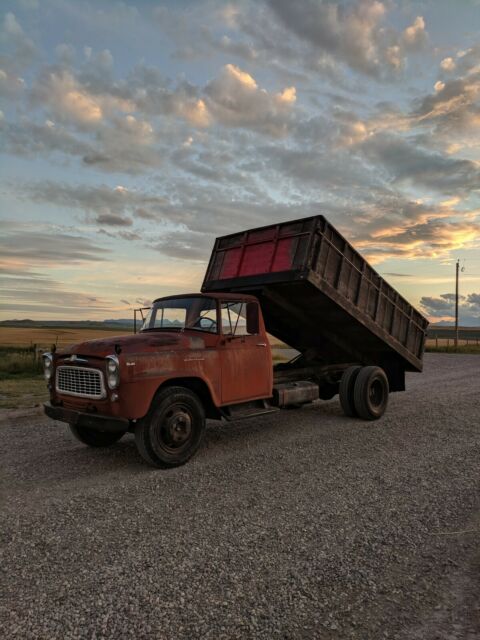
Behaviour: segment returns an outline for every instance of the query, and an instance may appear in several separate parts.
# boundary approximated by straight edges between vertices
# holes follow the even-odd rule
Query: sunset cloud
[[[273,135],[282,135],[287,132],[291,109],[296,100],[296,92],[295,87],[287,87],[277,94],[270,94],[264,89],[259,88],[255,80],[250,74],[231,64],[227,64],[222,70],[220,75],[206,86],[205,90],[208,100],[209,109],[217,121],[224,125],[256,129],[261,132]]]
[[[455,313],[455,293],[444,293],[437,297],[425,296],[421,298],[420,302],[426,314],[432,319],[441,318],[447,318],[451,321],[454,321]],[[459,315],[460,323],[466,326],[472,325],[475,326],[480,326],[480,293],[471,293],[466,296],[462,295],[459,298]]]

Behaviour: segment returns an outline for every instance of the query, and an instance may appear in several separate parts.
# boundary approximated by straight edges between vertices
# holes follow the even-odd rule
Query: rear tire
[[[70,430],[74,437],[85,445],[96,448],[103,448],[111,446],[120,440],[126,432],[115,432],[97,431],[87,427],[83,427],[71,424],[69,424]]]
[[[187,388],[177,386],[164,389],[159,393],[146,417],[139,421],[135,429],[135,441],[140,455],[151,465],[161,468],[169,468],[183,465],[195,454],[201,443],[205,429],[205,414],[203,406],[198,396]]]
[[[355,382],[354,391],[354,402],[356,411],[358,416],[366,420],[375,420],[380,418],[385,412],[388,402],[389,388],[387,376],[381,367],[372,366],[368,366],[362,368],[358,374]]]
[[[341,406],[345,415],[349,417],[355,417],[358,415],[354,403],[354,388],[357,377],[362,367],[356,365],[350,367],[345,370],[342,376],[339,387],[339,397]]]

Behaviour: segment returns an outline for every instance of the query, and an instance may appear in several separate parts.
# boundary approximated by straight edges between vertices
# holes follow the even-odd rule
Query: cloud
[[[433,218],[427,222],[410,224],[399,228],[385,229],[381,235],[365,238],[365,234],[356,234],[358,238],[354,243],[356,247],[364,253],[369,260],[376,263],[392,258],[413,259],[428,259],[445,257],[455,250],[478,246],[478,242],[480,227],[478,223],[447,222],[440,219]]]
[[[31,97],[33,104],[44,106],[52,119],[75,125],[82,129],[88,129],[97,126],[104,121],[107,115],[115,115],[119,113],[129,113],[135,109],[134,103],[107,91],[100,93],[92,91],[75,76],[70,70],[59,67],[45,67],[36,79],[32,88]]]
[[[335,1],[300,0],[294,3],[284,0],[268,0],[269,6],[285,28],[294,33],[300,40],[309,42],[319,52],[334,57],[356,71],[368,75],[379,77],[390,71],[395,71],[403,67],[405,51],[418,50],[426,41],[425,21],[420,15],[400,34],[391,29],[386,29],[383,24],[387,11],[387,4],[376,0],[360,0],[356,3],[346,4]]]
[[[147,114],[160,113],[185,119],[191,126],[201,129],[220,124],[231,127],[244,127],[275,136],[282,135],[287,131],[292,109],[296,100],[296,92],[294,87],[287,87],[273,94],[260,87],[250,73],[233,64],[225,64],[217,76],[203,87],[196,87],[184,81],[173,88],[167,88],[165,80],[157,70],[149,68],[138,68],[130,88],[138,109]]]
[[[413,50],[421,49],[426,43],[428,36],[425,27],[425,19],[421,16],[417,16],[412,24],[405,29],[402,34],[402,39],[406,48]]]
[[[25,81],[21,78],[14,74],[8,72],[3,69],[0,69],[0,96],[5,98],[12,99],[17,98],[18,94],[24,90],[25,86]]]
[[[455,293],[446,293],[436,297],[425,296],[421,298],[420,303],[427,315],[433,318],[446,318],[453,321],[455,313]],[[462,325],[480,325],[480,293],[471,293],[466,296],[459,296],[459,320]]]
[[[25,33],[22,27],[19,23],[15,15],[11,12],[7,12],[4,17],[0,30],[0,43],[7,53],[0,56],[0,68],[12,73],[18,73],[32,63],[37,53],[37,49],[33,42]]]
[[[402,273],[394,272],[384,272],[383,274],[384,276],[388,276],[396,278],[410,278],[415,277],[411,274]]]
[[[0,27],[0,45],[3,52],[0,56],[0,97],[11,100],[18,99],[25,89],[25,81],[19,74],[32,63],[37,53],[36,48],[32,40],[26,36],[26,34],[13,13],[7,12]]]
[[[110,250],[102,247],[90,238],[69,232],[61,227],[50,225],[35,225],[23,224],[13,221],[2,221],[0,228],[0,310],[16,317],[21,314],[37,317],[43,315],[84,317],[91,313],[105,313],[109,307],[107,302],[97,295],[72,290],[72,283],[69,287],[42,272],[66,264],[72,269],[91,264],[105,263],[111,255]]]
[[[80,311],[82,315],[89,312],[106,312],[109,308],[108,302],[100,300],[87,294],[65,290],[59,282],[43,280],[39,282],[36,278],[25,278],[21,280],[14,278],[3,282],[0,295],[0,310],[18,313],[20,312],[29,314],[48,313],[76,314]]]
[[[4,142],[4,149],[9,153],[22,156],[38,156],[58,153],[72,156],[87,157],[94,152],[93,145],[71,133],[66,127],[56,124],[50,120],[38,124],[24,117],[17,122],[0,121],[0,134]]]
[[[112,213],[106,213],[102,214],[98,214],[96,217],[96,221],[98,224],[102,224],[114,226],[131,226],[133,223],[131,219],[118,214]]]
[[[100,247],[88,238],[63,231],[53,227],[49,229],[35,229],[25,225],[21,225],[11,222],[2,224],[2,238],[0,242],[0,252],[1,258],[0,262],[7,270],[12,267],[20,271],[30,269],[36,265],[57,264],[75,264],[105,261],[108,250]]]
[[[370,161],[383,170],[387,172],[393,182],[400,183],[408,183],[441,193],[452,194],[465,194],[480,189],[480,168],[477,163],[469,160],[450,158],[437,152],[433,152],[416,145],[401,137],[385,133],[380,133],[361,142],[361,152]]]
[[[479,147],[477,132],[480,126],[480,44],[462,53],[462,56],[444,58],[440,64],[442,73],[440,77],[434,84],[434,91],[417,99],[408,117],[410,121],[410,125],[424,128],[428,133],[433,144],[449,153],[458,153],[462,148]]]
[[[441,69],[448,72],[452,71],[456,68],[456,64],[453,58],[451,57],[446,57],[441,61],[440,65]]]
[[[118,226],[132,226],[130,215],[134,215],[137,210],[148,208],[154,218],[154,211],[159,212],[166,202],[162,197],[147,195],[128,190],[120,186],[113,188],[103,185],[92,187],[84,185],[72,185],[47,182],[43,183],[34,183],[25,187],[25,194],[34,201],[50,203],[60,207],[77,208],[88,216],[93,215],[93,221],[99,224]]]

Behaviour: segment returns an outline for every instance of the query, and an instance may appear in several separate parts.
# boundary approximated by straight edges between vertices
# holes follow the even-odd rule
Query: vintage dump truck
[[[275,412],[339,395],[341,407],[347,416],[370,420],[381,418],[387,406],[389,392],[405,390],[405,371],[421,371],[427,320],[396,292],[322,215],[222,236],[215,243],[200,293],[163,297],[154,302],[138,334],[84,342],[44,355],[44,369],[50,392],[50,401],[44,405],[47,416],[67,423],[78,440],[94,448],[115,444],[126,432],[133,432],[139,452],[148,463],[164,468],[182,465],[195,453],[201,442],[207,418],[228,421]],[[299,352],[289,361],[273,365],[269,334]]]

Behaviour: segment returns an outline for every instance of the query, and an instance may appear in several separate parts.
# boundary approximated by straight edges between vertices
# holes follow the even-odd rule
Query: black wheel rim
[[[168,408],[159,419],[155,433],[155,441],[157,446],[162,450],[171,454],[178,454],[187,448],[193,439],[194,431],[194,419],[190,410],[185,404],[177,403]]]
[[[369,388],[369,400],[372,406],[376,407],[380,407],[383,403],[385,394],[383,385],[381,380],[377,379],[373,380]]]

